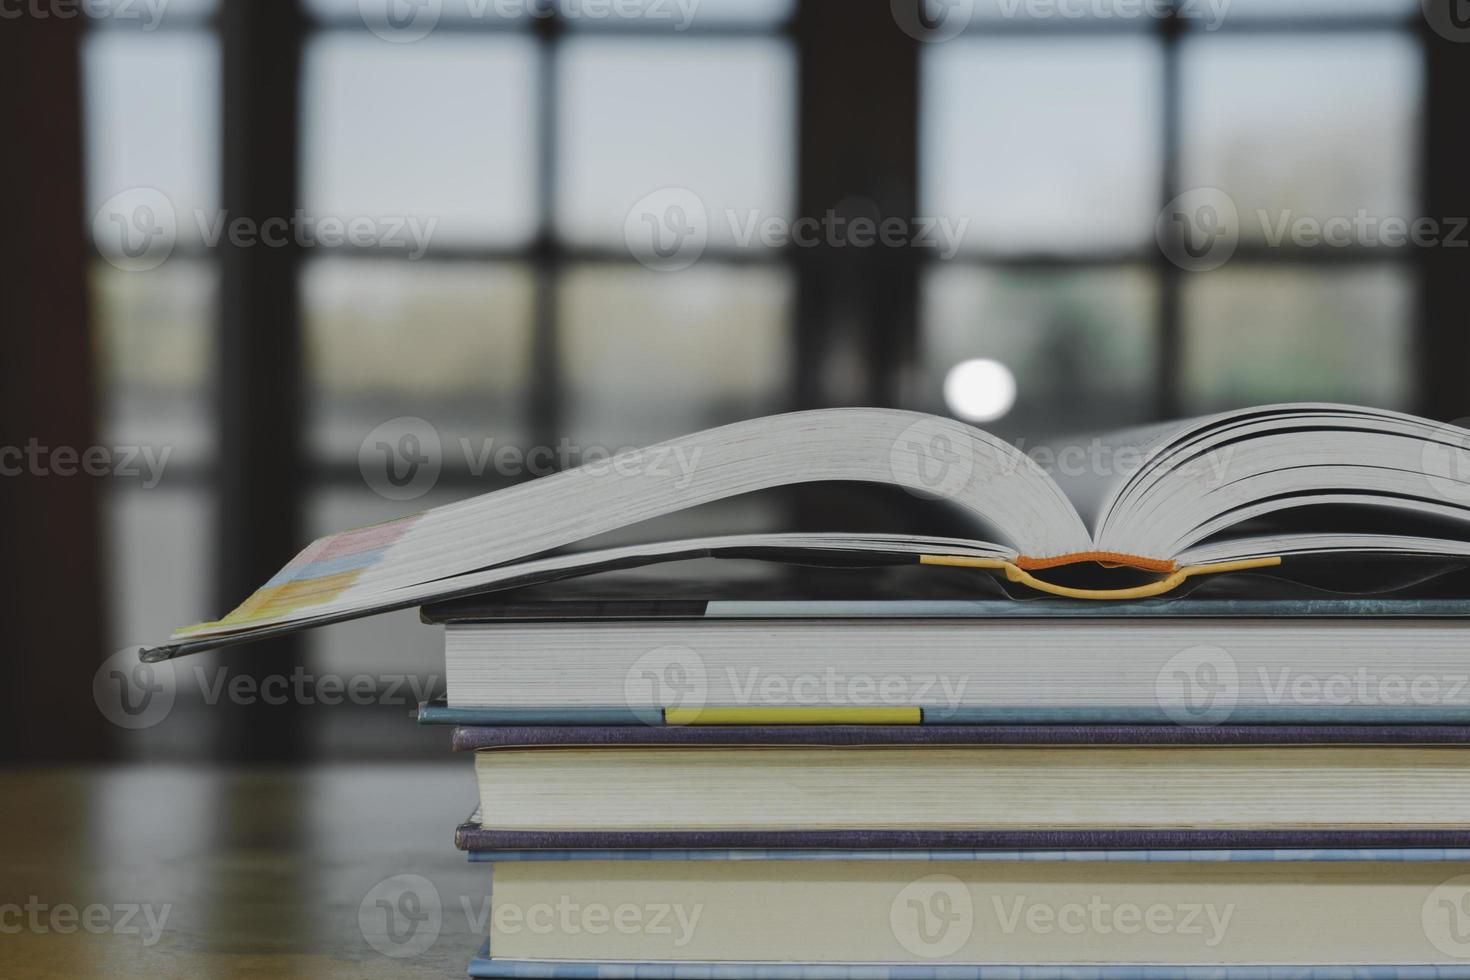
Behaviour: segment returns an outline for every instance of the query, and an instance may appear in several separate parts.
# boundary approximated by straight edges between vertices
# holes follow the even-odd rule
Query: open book
[[[1039,448],[1030,453],[955,420],[902,411],[858,408],[797,412],[727,425],[403,518],[315,540],[245,602],[221,620],[176,630],[168,644],[143,652],[153,660],[441,599],[564,578],[593,571],[708,556],[856,565],[923,564],[985,570],[1021,586],[1079,599],[1135,599],[1167,593],[1192,576],[1272,566],[1306,555],[1470,557],[1470,431],[1393,412],[1344,405],[1290,404],[1243,410]],[[771,487],[818,481],[853,481],[894,485],[951,502],[989,530],[985,540],[890,534],[798,533],[738,535],[549,554],[610,531],[689,507]],[[1056,583],[1056,571],[1084,563],[1127,580],[1122,588],[1082,588]]]

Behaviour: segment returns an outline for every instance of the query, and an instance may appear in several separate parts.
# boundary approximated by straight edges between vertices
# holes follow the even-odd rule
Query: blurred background
[[[1470,21],[1462,4],[1390,0],[27,0],[0,11],[6,213],[2,259],[7,447],[1,516],[14,545],[5,572],[14,640],[6,655],[6,755],[15,760],[298,760],[443,756],[443,737],[408,723],[415,683],[432,690],[442,669],[440,636],[409,611],[195,662],[165,717],[135,727],[110,722],[93,697],[100,664],[112,653],[231,609],[314,536],[403,514],[546,473],[584,458],[755,415],[829,405],[883,405],[956,415],[1014,439],[1120,426],[1273,400],[1338,399],[1451,419],[1469,414],[1466,243]],[[855,493],[834,509],[793,494],[734,501],[680,518],[679,533],[802,527],[906,527],[907,502]],[[366,681],[369,697],[235,704],[211,685],[223,675],[259,679],[297,671]],[[434,479],[404,489],[382,478],[394,452],[434,452]]]

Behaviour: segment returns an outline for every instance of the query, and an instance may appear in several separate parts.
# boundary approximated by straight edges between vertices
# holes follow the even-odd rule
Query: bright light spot
[[[974,359],[961,362],[950,369],[945,378],[943,386],[944,399],[951,412],[958,417],[968,421],[979,422],[992,421],[1005,415],[1014,404],[1017,388],[1013,373],[1003,363],[990,359]]]

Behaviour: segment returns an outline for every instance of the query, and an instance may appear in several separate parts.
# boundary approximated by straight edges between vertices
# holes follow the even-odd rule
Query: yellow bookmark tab
[[[663,713],[665,725],[831,725],[838,724],[861,725],[916,725],[922,722],[922,709],[918,707],[789,707],[730,707],[664,708]]]
[[[1183,567],[1156,581],[1136,587],[1107,590],[1074,588],[1047,582],[1038,578],[1007,560],[943,555],[920,555],[920,564],[983,569],[1003,572],[1006,579],[1052,595],[1089,600],[1133,600],[1165,594],[1178,586],[1187,579],[1195,576],[1278,566],[1283,562],[1280,557],[1266,557],[1213,563]]]

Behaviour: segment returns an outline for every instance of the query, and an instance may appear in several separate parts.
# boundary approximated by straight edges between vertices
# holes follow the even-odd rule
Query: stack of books
[[[1395,413],[1344,406],[1267,406],[1090,442],[1104,459],[1079,476],[953,421],[876,409],[800,413],[728,426],[585,469],[316,542],[225,620],[184,630],[143,656],[154,660],[408,605],[444,627],[447,698],[420,708],[420,722],[453,725],[453,747],[473,754],[480,804],[455,837],[471,860],[493,864],[489,934],[468,972],[488,977],[804,978],[1470,976],[1470,499],[1470,433]],[[986,540],[867,534],[746,535],[559,553],[554,549],[672,510],[778,484],[814,480],[887,482],[946,499],[988,527]],[[833,567],[758,579],[718,575],[734,561]]]

